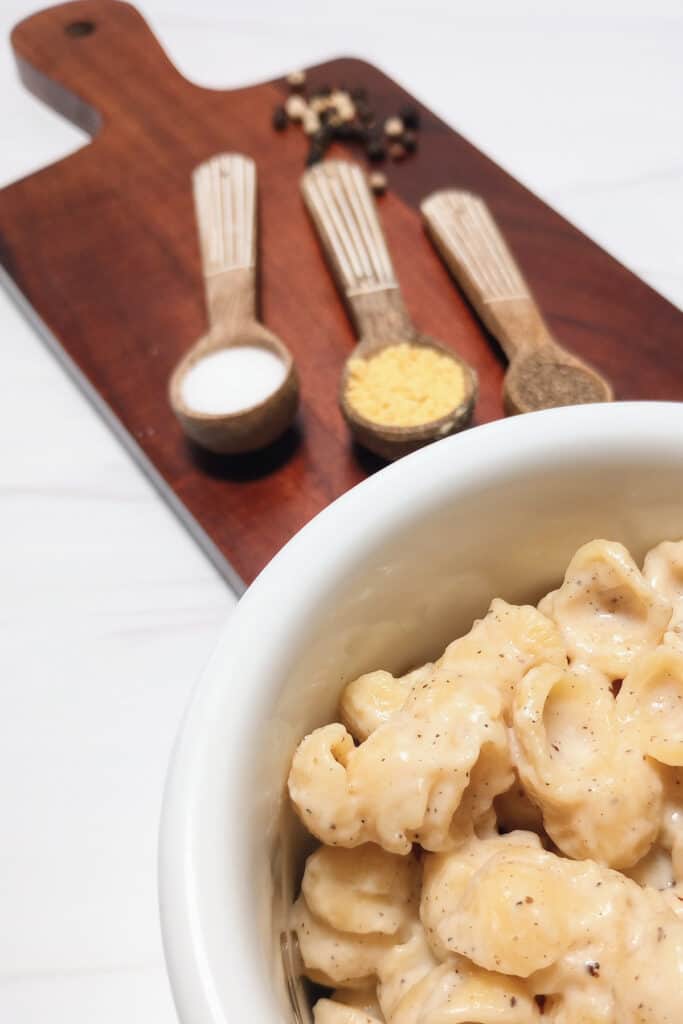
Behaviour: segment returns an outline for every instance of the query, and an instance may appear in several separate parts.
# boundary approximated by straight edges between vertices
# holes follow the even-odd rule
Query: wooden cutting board
[[[287,89],[278,81],[228,92],[203,89],[185,80],[171,64],[137,10],[115,0],[78,0],[40,12],[15,27],[12,42],[23,81],[37,96],[88,131],[94,140],[70,157],[0,191],[0,259],[10,288],[36,319],[46,337],[231,582],[250,582],[282,544],[326,504],[380,466],[379,460],[352,446],[336,403],[339,373],[355,341],[303,208],[298,188],[307,146],[298,129],[275,135],[270,114]],[[479,370],[481,389],[475,423],[501,417],[502,362],[457,291],[424,234],[417,211],[418,201],[434,188],[459,185],[482,194],[501,225],[559,339],[610,377],[620,399],[683,399],[683,315],[423,107],[419,154],[389,168],[390,192],[381,202],[381,214],[409,310],[423,329],[457,348]],[[300,367],[303,403],[297,427],[263,454],[228,458],[207,455],[187,445],[167,404],[166,386],[173,365],[204,326],[204,305],[190,179],[195,164],[220,151],[241,151],[257,161],[261,195],[262,309],[266,323],[291,346]],[[311,69],[309,83],[365,87],[380,115],[393,113],[412,98],[377,69],[360,61],[343,59]],[[225,36],[226,63],[238,41]],[[337,155],[355,155],[337,146]]]

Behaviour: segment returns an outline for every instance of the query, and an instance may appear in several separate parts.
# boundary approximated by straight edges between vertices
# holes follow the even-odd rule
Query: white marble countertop
[[[2,462],[0,473],[0,664],[3,704],[0,720],[0,1020],[18,1024],[47,1020],[72,1024],[172,1024],[175,1016],[164,972],[157,916],[155,866],[158,814],[167,759],[186,699],[236,599],[1,290],[0,325],[4,362],[0,383]],[[512,15],[506,0],[481,0],[476,6],[437,0],[402,4],[351,0],[337,6],[257,0],[243,7],[214,0],[143,0],[141,7],[184,74],[207,85],[237,85],[340,54],[356,54],[376,62],[672,301],[683,304],[681,109],[683,102],[683,10],[679,0],[519,0]],[[12,24],[32,11],[39,0],[3,0],[0,16],[0,127],[0,186],[82,146],[84,136],[26,94],[16,77],[6,38]]]

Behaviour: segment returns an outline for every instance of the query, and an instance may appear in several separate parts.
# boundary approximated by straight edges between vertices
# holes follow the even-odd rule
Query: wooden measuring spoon
[[[327,160],[308,170],[302,177],[302,192],[338,286],[348,306],[360,342],[351,359],[369,359],[386,347],[403,342],[434,349],[450,358],[463,369],[465,391],[448,413],[438,419],[408,427],[382,425],[360,415],[348,401],[349,360],[343,371],[340,390],[340,403],[343,414],[355,438],[366,447],[385,458],[394,459],[427,443],[461,429],[470,420],[477,392],[476,372],[451,349],[422,333],[413,325],[404,304],[373,199],[362,170],[351,162]]]
[[[437,249],[484,324],[500,344],[509,360],[502,393],[507,414],[527,412],[551,407],[613,400],[613,392],[610,384],[597,371],[562,347],[552,336],[534,299],[488,208],[482,199],[465,191],[447,190],[433,193],[420,204],[428,232]]]
[[[215,156],[199,165],[193,173],[193,186],[202,260],[209,328],[177,365],[170,380],[169,395],[172,408],[186,434],[200,445],[218,453],[241,453],[261,448],[277,438],[293,420],[298,404],[298,376],[291,354],[283,342],[257,320],[257,212],[255,163],[250,159],[235,153]],[[188,405],[183,396],[183,381],[189,371],[206,356],[236,346],[254,346],[274,353],[284,364],[284,377],[281,384],[261,402],[233,413],[204,413]]]

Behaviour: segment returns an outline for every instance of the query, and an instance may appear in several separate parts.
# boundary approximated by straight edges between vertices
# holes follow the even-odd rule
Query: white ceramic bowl
[[[285,910],[295,886],[305,841],[285,801],[285,783],[291,752],[304,733],[333,718],[336,701],[345,681],[378,666],[397,672],[435,655],[498,595],[513,601],[534,600],[558,581],[574,549],[593,536],[623,541],[637,558],[660,539],[683,537],[683,404],[626,403],[554,410],[494,423],[439,442],[389,467],[337,500],[299,533],[266,568],[240,602],[194,695],[174,753],[165,799],[160,850],[161,913],[168,968],[182,1024],[274,1023],[308,1018],[305,1006],[296,1016],[297,986],[288,981],[281,945]]]

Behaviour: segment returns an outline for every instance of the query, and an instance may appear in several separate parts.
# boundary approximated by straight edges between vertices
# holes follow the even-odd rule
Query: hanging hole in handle
[[[74,38],[80,38],[90,35],[95,32],[96,26],[94,22],[87,20],[81,20],[70,23],[65,26],[65,30],[66,34]]]

